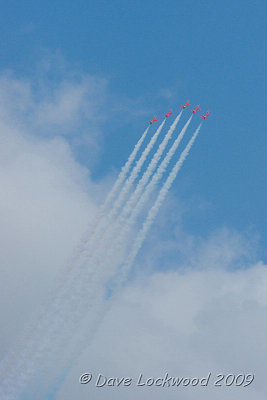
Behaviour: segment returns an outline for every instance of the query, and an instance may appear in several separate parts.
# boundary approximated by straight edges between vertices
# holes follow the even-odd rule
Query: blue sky
[[[174,372],[190,376],[200,369],[203,374],[210,368],[215,372],[255,372],[258,376],[253,398],[261,400],[266,392],[266,354],[267,268],[263,263],[267,258],[266,205],[266,3],[258,0],[155,1],[126,0],[70,1],[10,0],[1,4],[0,27],[1,42],[0,73],[0,176],[2,191],[0,198],[1,229],[0,254],[1,277],[0,300],[6,306],[2,308],[1,354],[14,343],[21,345],[16,339],[29,319],[41,310],[54,283],[65,279],[75,243],[81,244],[81,234],[96,213],[98,205],[151,118],[156,115],[159,121],[152,129],[153,133],[170,107],[176,114],[187,99],[194,105],[200,104],[202,111],[210,110],[212,117],[205,122],[185,164],[175,181],[136,261],[129,280],[108,313],[97,297],[101,297],[102,281],[94,287],[91,282],[90,267],[94,268],[94,258],[78,265],[81,273],[74,289],[84,288],[84,294],[76,297],[81,303],[97,293],[93,314],[105,318],[94,339],[83,353],[57,394],[49,396],[59,400],[88,398],[89,392],[83,392],[77,378],[84,371],[125,374],[135,374],[141,364],[150,374],[161,373],[162,366],[173,366]],[[60,314],[74,329],[65,329],[65,344],[75,333],[83,335],[95,330],[94,315],[80,324],[66,317],[72,308],[68,285]],[[52,339],[49,345],[56,347],[61,337],[49,322],[36,343]],[[146,394],[126,392],[123,397],[147,399]],[[200,113],[194,117],[187,136],[197,127],[200,120]],[[214,393],[201,391],[199,399],[214,399]],[[63,352],[54,367],[55,371],[65,360]],[[238,399],[247,399],[251,392],[240,392]],[[103,392],[93,392],[92,399],[103,398]],[[182,117],[181,126],[191,113],[187,109]],[[51,304],[52,321],[58,317]],[[218,399],[225,398],[224,392],[217,393]],[[31,352],[31,340],[24,357]],[[162,398],[160,391],[153,398]],[[10,377],[13,385],[13,366]],[[173,115],[165,124],[170,125]],[[193,391],[188,397],[196,398]],[[112,398],[112,391],[105,398]]]
[[[117,106],[131,105],[137,111],[124,116],[109,110],[112,123],[105,121],[103,129],[105,139],[103,143],[102,156],[93,169],[94,179],[99,179],[107,174],[110,168],[120,168],[148,119],[155,114],[159,116],[171,107],[176,111],[181,103],[189,98],[194,105],[200,103],[204,110],[209,109],[213,115],[207,122],[182,174],[174,186],[174,191],[186,201],[194,195],[213,206],[196,217],[197,224],[193,225],[191,216],[188,221],[188,227],[199,232],[207,232],[217,226],[224,225],[259,234],[262,248],[266,242],[266,220],[264,216],[266,200],[266,169],[265,156],[266,120],[265,116],[266,104],[266,54],[264,50],[266,35],[265,3],[258,1],[169,1],[165,3],[157,1],[62,1],[56,0],[51,3],[36,1],[10,1],[2,4],[0,29],[1,39],[1,70],[12,69],[18,76],[31,77],[36,71],[36,66],[45,54],[60,54],[73,68],[107,79],[110,91],[117,96]],[[86,156],[81,150],[76,155],[86,164]]]

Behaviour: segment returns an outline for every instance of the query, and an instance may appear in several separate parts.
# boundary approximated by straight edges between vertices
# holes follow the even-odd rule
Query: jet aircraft
[[[159,120],[156,120],[156,117],[153,117],[152,120],[148,121],[148,122],[150,125]]]
[[[205,119],[209,116],[211,116],[211,113],[210,115],[208,110],[204,115],[201,116],[201,118]]]
[[[201,110],[198,104],[192,111],[192,113],[195,113],[199,110]]]
[[[187,102],[183,105],[181,107],[185,109],[186,107],[190,106],[189,101],[185,101]]]
[[[167,114],[165,114],[165,117],[169,117],[170,115],[175,114],[171,111],[173,110],[169,110]]]

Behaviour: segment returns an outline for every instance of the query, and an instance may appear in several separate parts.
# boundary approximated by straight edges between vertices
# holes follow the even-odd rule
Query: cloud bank
[[[4,305],[2,314],[3,322],[1,353],[17,333],[17,321],[22,327],[27,316],[44,300],[47,291],[60,269],[71,255],[71,250],[77,242],[95,212],[99,199],[100,185],[95,184],[91,179],[89,170],[76,161],[73,151],[73,137],[83,142],[83,129],[100,107],[104,99],[103,82],[91,77],[84,77],[66,82],[65,76],[56,84],[51,84],[42,90],[43,84],[38,83],[38,91],[36,81],[15,78],[11,73],[3,73],[0,77],[0,178],[2,195],[0,199],[1,219],[1,247],[0,251],[1,279],[1,300]],[[94,122],[91,135],[87,132],[88,157],[97,158],[97,149],[101,140],[101,127]],[[96,127],[100,133],[96,138],[95,133]],[[90,103],[94,97],[94,103],[90,107]],[[71,137],[65,137],[67,132]]]
[[[214,247],[214,238],[206,242],[205,253],[201,251],[202,243],[191,256],[198,259],[198,264],[177,265],[178,271],[168,271],[145,274],[137,273],[136,277],[115,300],[112,308],[97,333],[93,342],[70,373],[65,385],[59,393],[57,399],[75,398],[82,400],[87,398],[100,399],[114,399],[122,396],[126,399],[174,398],[181,397],[187,399],[222,399],[227,398],[264,400],[266,391],[266,368],[265,357],[266,353],[267,269],[261,262],[251,264],[244,269],[233,270],[230,262],[219,263],[224,258],[225,248],[242,259],[245,249],[239,244],[239,251],[235,244],[236,238],[229,231],[226,238],[225,229],[221,237],[221,252]],[[206,377],[211,373],[208,387],[192,386],[170,387],[138,387],[136,383],[141,372],[144,378],[155,377],[163,377],[167,372],[170,377]],[[252,374],[256,377],[250,386],[244,387],[232,385],[228,387],[224,384],[220,387],[213,386],[219,374],[227,375]],[[98,374],[108,377],[131,377],[134,381],[130,387],[95,387]],[[83,372],[90,372],[94,377],[88,385],[79,384],[78,379]],[[142,270],[146,269],[146,265],[142,265]],[[212,268],[211,259],[215,260]],[[226,254],[225,260],[230,257]]]

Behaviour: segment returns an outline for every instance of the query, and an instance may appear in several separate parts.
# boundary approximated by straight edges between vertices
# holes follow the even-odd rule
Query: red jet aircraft
[[[186,107],[190,106],[189,101],[185,101],[187,102],[183,105],[181,107],[185,109]]]
[[[171,111],[173,110],[169,110],[167,114],[165,114],[165,117],[169,117],[170,115],[175,114]]]
[[[148,121],[149,124],[153,124],[155,122],[159,120],[156,120],[156,117],[153,117],[152,120]]]
[[[192,113],[195,113],[199,110],[201,110],[198,104],[192,111]]]
[[[205,119],[209,116],[211,116],[211,113],[210,115],[208,110],[204,115],[201,116],[201,118]]]

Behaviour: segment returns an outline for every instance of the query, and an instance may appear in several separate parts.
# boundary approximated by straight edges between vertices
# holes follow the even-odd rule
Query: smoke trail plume
[[[179,145],[192,119],[192,115],[186,123],[171,147],[163,160],[157,169],[152,178],[150,182],[137,202],[134,208],[132,208],[126,204],[121,214],[116,223],[115,227],[108,238],[106,243],[107,253],[108,257],[112,258],[120,249],[124,248],[126,244],[125,242],[131,229],[142,210],[151,193],[161,178]],[[103,269],[104,267],[105,259],[102,258],[102,264],[100,260],[98,261]],[[126,217],[129,212],[130,215],[127,219]],[[131,201],[131,197],[129,201]]]
[[[162,177],[168,166],[178,147],[185,134],[188,127],[192,119],[193,115],[192,114],[186,123],[178,136],[171,147],[163,160],[160,165],[159,165],[150,182],[147,186],[144,192],[139,199],[135,207],[132,211],[130,216],[125,225],[126,229],[130,229],[131,226],[135,221],[137,217],[142,210],[151,193]]]
[[[127,175],[130,170],[138,152],[140,148],[146,137],[149,130],[149,126],[148,126],[135,146],[127,161],[120,171],[119,175],[114,184],[112,188],[108,194],[104,202],[101,206],[96,216],[90,225],[89,229],[86,232],[81,240],[81,245],[77,249],[76,253],[80,253],[81,249],[90,239],[98,225],[99,221],[103,218],[116,196],[122,184],[126,180]]]
[[[148,127],[143,134],[122,170],[101,210],[103,217],[111,204],[115,200],[109,219],[102,219],[94,228],[89,245],[90,249],[97,250],[89,261],[85,258],[81,258],[80,263],[70,276],[68,276],[67,284],[58,294],[47,316],[41,320],[27,345],[20,350],[20,358],[14,367],[20,374],[16,383],[13,379],[14,366],[10,365],[9,372],[2,392],[1,399],[18,399],[17,393],[22,393],[26,385],[42,368],[44,372],[43,376],[48,380],[47,369],[49,364],[58,354],[62,354],[62,361],[65,356],[65,351],[78,325],[87,311],[90,316],[90,326],[95,330],[94,320],[102,320],[104,313],[99,316],[95,314],[102,308],[104,285],[118,270],[118,266],[122,264],[122,274],[116,281],[117,288],[122,283],[133,263],[138,251],[144,240],[171,185],[189,152],[200,129],[200,125],[178,160],[162,188],[154,205],[150,210],[125,263],[122,263],[125,259],[123,242],[127,237],[122,237],[123,229],[118,238],[114,238],[115,242],[108,242],[109,235],[115,231],[111,228],[104,236],[106,224],[112,222],[114,217],[119,211],[130,189],[155,143],[164,125],[164,120],[146,147],[128,179],[126,179],[138,151],[148,131]],[[181,112],[176,118],[152,159],[145,173],[138,184],[134,197],[130,197],[131,202],[127,202],[120,215],[126,216],[131,212],[129,220],[125,220],[125,226],[129,229],[139,213],[152,190],[161,178],[185,133],[187,128],[191,121],[192,115],[187,122],[159,167],[142,195],[141,194],[150,177],[153,173],[180,118]],[[81,350],[81,342],[86,343],[85,336],[78,340],[74,353]],[[121,255],[116,254],[116,259],[112,260],[110,256],[118,252],[118,246],[122,251]],[[124,183],[120,195],[118,195],[119,189]],[[89,279],[92,272],[94,272],[93,279]],[[122,262],[117,262],[123,256]]]
[[[106,225],[106,221],[102,221],[106,214],[109,207],[118,193],[120,187],[126,179],[127,175],[130,170],[138,152],[140,150],[141,146],[145,139],[149,130],[148,126],[135,146],[127,161],[120,171],[119,175],[107,197],[93,221],[91,223],[88,230],[84,233],[79,243],[74,250],[73,255],[64,271],[65,277],[63,281],[61,278],[61,285],[57,289],[57,294],[62,290],[62,286],[65,285],[64,291],[66,292],[69,288],[66,287],[68,281],[68,287],[73,280],[76,273],[72,273],[73,267],[77,267],[77,262],[82,263],[86,262],[78,259],[86,252],[87,254],[93,250],[95,246],[99,241],[99,235],[101,236]],[[155,132],[158,134],[161,132]]]
[[[107,197],[102,207],[102,212],[103,212],[108,209],[108,208],[111,204],[117,194],[119,188],[126,178],[127,175],[129,171],[144,140],[148,132],[149,128],[148,126],[147,128],[137,143],[134,147],[134,150],[133,150],[124,166],[122,168],[117,179]]]
[[[118,278],[117,284],[123,283],[126,277],[128,272],[132,266],[137,254],[143,243],[151,226],[154,221],[157,214],[171,186],[183,164],[193,144],[196,139],[201,127],[202,123],[201,122],[194,134],[181,154],[178,160],[173,168],[170,173],[162,188],[161,189],[155,202],[151,209],[150,209],[141,229],[133,245],[130,253],[124,265],[120,270],[120,278]]]
[[[174,131],[179,121],[182,114],[182,110],[172,124],[155,154],[149,164],[145,172],[139,182],[134,192],[130,198],[127,202],[119,218],[125,218],[129,213],[133,207],[136,203],[145,186],[149,180],[155,169],[168,143],[171,138]]]
[[[68,311],[71,315],[72,323],[79,320],[82,310],[75,306],[83,304],[84,305],[88,302],[84,299],[81,298],[86,294],[82,291],[86,285],[86,279],[82,280],[89,271],[83,271],[79,277],[74,270],[74,274],[78,280],[77,285],[72,288],[70,287],[70,283],[74,283],[73,278],[75,276],[70,276],[68,280],[68,285],[63,288],[52,307],[52,314],[48,315],[40,324],[39,328],[44,329],[47,333],[47,340],[45,340],[43,344],[39,344],[37,352],[33,358],[31,363],[29,363],[27,371],[25,369],[25,379],[32,374],[33,366],[37,366],[37,361],[39,361],[43,353],[49,349],[50,354],[52,349],[56,349],[59,345],[57,338],[59,330],[65,325],[68,318],[66,314],[66,307],[65,300],[68,304]],[[121,194],[116,202],[118,210],[127,193],[137,176],[142,166],[153,147],[165,123],[165,119],[155,133],[146,147],[124,186],[122,190]],[[25,360],[31,348],[35,348],[37,343],[38,331],[40,334],[40,329],[38,329],[33,340],[29,345],[27,350],[22,352],[22,359]],[[67,294],[71,288],[71,292],[70,299],[66,299]],[[101,224],[98,225],[98,230],[101,235],[104,231],[100,232]],[[100,246],[100,254],[101,252],[101,248],[105,245],[104,240]],[[116,214],[116,208],[113,207],[113,213]],[[94,240],[91,240],[91,249],[93,245]],[[21,387],[23,387],[23,378],[21,382]],[[92,239],[97,239],[95,234]],[[94,258],[97,264],[98,259]],[[69,326],[70,332],[71,334],[71,326]],[[78,292],[81,288],[81,293]],[[90,263],[92,266],[92,259]],[[99,279],[96,280],[100,283]],[[87,265],[88,270],[89,265]]]
[[[123,247],[123,243],[121,243],[125,241],[126,230],[118,232],[122,227],[123,221],[131,211],[136,203],[149,179],[153,173],[177,125],[179,121],[182,114],[182,110],[174,121],[157,150],[153,156],[146,170],[140,180],[134,192],[130,197],[120,214],[118,220],[116,221],[114,229],[110,232],[107,232],[110,237],[104,236],[104,240],[107,240],[106,244],[108,245],[105,247],[110,249],[115,241],[117,241],[117,246],[113,247],[112,254],[119,250],[117,249]],[[190,121],[189,121],[179,136],[179,141],[176,141],[175,147],[176,149],[183,136]]]
[[[192,146],[200,130],[202,123],[201,123],[196,130],[194,134],[181,154],[178,160],[174,166],[160,191],[156,200],[153,206],[150,210],[136,239],[133,245],[130,253],[122,267],[118,272],[114,284],[110,286],[112,290],[113,297],[125,280],[128,272],[132,266],[136,256],[146,237],[150,228],[153,223],[164,200],[171,186],[189,153]],[[98,303],[99,308],[93,319],[92,329],[96,330],[112,303],[110,298],[109,301],[102,304]],[[100,284],[108,278],[112,273],[106,265],[105,271],[100,270],[94,285],[98,282]],[[82,348],[84,344],[89,342],[83,333],[79,339],[79,344],[76,351]],[[90,294],[90,297],[94,295],[94,290],[89,290]],[[77,355],[74,351],[73,356]]]
[[[164,119],[160,126],[158,128],[143,152],[135,167],[133,168],[132,172],[129,177],[126,181],[124,186],[123,187],[117,200],[116,200],[112,210],[110,214],[111,218],[115,216],[122,205],[131,187],[138,175],[146,159],[153,147],[158,137],[161,132],[164,125],[166,121],[166,119]]]
[[[147,145],[125,183],[124,184],[119,194],[117,199],[116,199],[110,212],[106,214],[105,221],[102,217],[94,230],[94,235],[91,235],[90,243],[88,243],[88,248],[84,251],[86,252],[85,257],[87,257],[89,253],[91,255],[99,247],[100,241],[108,228],[114,221],[114,219],[122,206],[123,203],[132,186],[138,175],[142,167],[153,147],[166,121],[165,118],[154,134]]]

